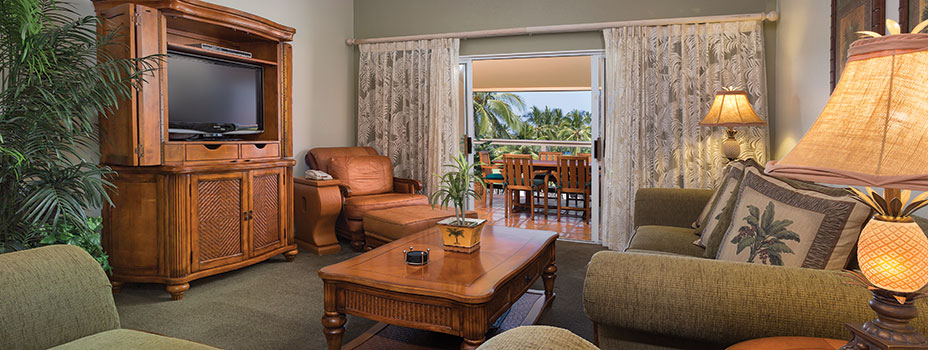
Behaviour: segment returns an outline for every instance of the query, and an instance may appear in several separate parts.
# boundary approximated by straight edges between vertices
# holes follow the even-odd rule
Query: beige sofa
[[[703,258],[703,249],[692,244],[696,236],[691,226],[712,194],[709,190],[668,189],[641,189],[636,195],[634,223],[637,231],[625,252],[605,251],[595,254],[589,264],[584,285],[584,310],[595,326],[599,346],[604,349],[719,349],[747,339],[775,336],[806,336],[845,339],[850,337],[844,325],[848,322],[863,322],[876,316],[867,303],[872,295],[862,287],[846,284],[849,279],[840,272],[733,262]],[[928,334],[928,316],[915,318],[914,324],[923,334]],[[920,310],[928,310],[928,299],[915,301]],[[916,218],[923,228],[928,228],[923,219]],[[852,261],[849,267],[856,267],[856,261]]]

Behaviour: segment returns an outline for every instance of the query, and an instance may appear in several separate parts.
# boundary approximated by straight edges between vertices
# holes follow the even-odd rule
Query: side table
[[[294,198],[293,203],[295,240],[299,247],[313,252],[319,255],[333,254],[339,252],[341,248],[335,234],[335,223],[342,208],[343,200],[338,186],[341,182],[337,180],[313,180],[302,178],[294,178],[293,183]]]
[[[846,344],[848,340],[842,340],[822,338],[804,337],[769,337],[750,340],[739,343],[727,348],[727,350],[837,350]]]

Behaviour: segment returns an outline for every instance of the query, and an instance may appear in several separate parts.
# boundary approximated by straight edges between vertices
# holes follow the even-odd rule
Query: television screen
[[[189,54],[169,51],[167,58],[168,86],[168,116],[170,132],[179,133],[233,134],[258,133],[263,130],[263,68],[259,66]]]

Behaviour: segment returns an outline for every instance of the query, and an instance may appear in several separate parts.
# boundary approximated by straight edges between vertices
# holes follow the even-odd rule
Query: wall
[[[354,0],[354,33],[356,38],[365,38],[508,28],[532,26],[702,16],[767,12],[776,8],[777,0],[658,0],[636,1],[592,0],[471,0],[467,1],[445,0]],[[604,49],[602,32],[590,32],[473,39],[461,40],[461,55],[517,53],[569,50]],[[766,53],[769,101],[775,101],[776,90],[774,84],[776,43],[777,23],[766,23],[765,28]],[[768,108],[768,119],[775,119],[777,105],[771,102]]]
[[[344,40],[353,36],[353,3],[346,0],[314,0],[310,1],[278,0],[208,0],[214,3],[252,13],[296,29],[293,44],[293,141],[294,157],[298,162],[293,172],[300,177],[307,168],[303,158],[307,150],[319,146],[353,146],[356,142],[356,107],[355,88],[357,76],[353,62],[353,49],[344,44]]]
[[[783,158],[809,129],[825,106],[830,95],[830,0],[779,0],[780,19],[777,32],[775,65],[777,70],[775,77],[776,95],[775,103],[778,114],[771,124],[771,131],[774,136],[773,159]],[[886,0],[886,17],[895,20],[899,18],[899,0]]]

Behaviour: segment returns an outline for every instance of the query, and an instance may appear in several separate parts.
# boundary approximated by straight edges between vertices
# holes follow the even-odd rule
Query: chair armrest
[[[0,308],[0,349],[46,349],[98,333],[119,328],[120,323],[109,280],[97,261],[79,247],[68,245],[55,245],[14,252],[0,254]]]
[[[849,279],[838,271],[792,268],[666,255],[604,251],[595,254],[589,264],[584,283],[583,299],[585,312],[594,323],[616,328],[730,345],[743,340],[771,336],[807,336],[845,339],[850,336],[843,325],[848,322],[863,322],[876,317],[867,304],[872,295],[863,287],[845,284]],[[928,317],[918,317],[912,323],[923,334],[928,330]],[[922,299],[915,302],[922,311],[928,307],[928,300]]]
[[[563,349],[580,350],[598,350],[598,348],[588,341],[565,329],[548,326],[532,325],[534,326],[522,326],[511,329],[493,337],[479,347],[478,350],[521,350],[525,349],[542,350],[559,350]]]
[[[634,227],[649,225],[687,227],[691,227],[692,223],[696,221],[700,213],[708,202],[714,191],[710,190],[696,189],[656,188],[643,188],[636,191],[634,213]]]
[[[420,181],[412,179],[400,178],[394,177],[393,179],[394,193],[416,193],[422,189],[422,185]]]

